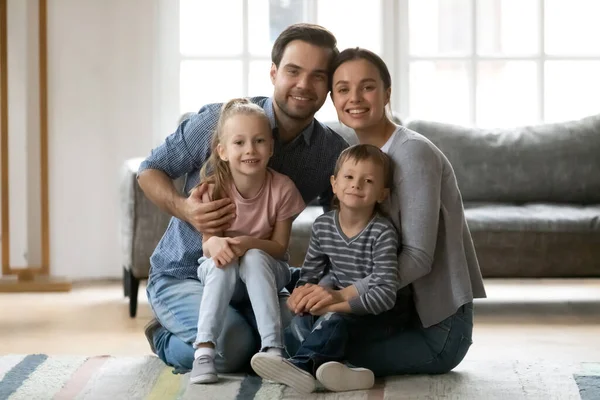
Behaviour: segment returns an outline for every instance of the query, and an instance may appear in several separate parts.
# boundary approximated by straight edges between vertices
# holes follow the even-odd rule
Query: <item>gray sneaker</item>
[[[251,365],[254,371],[264,380],[287,385],[297,391],[303,393],[310,393],[314,391],[316,386],[316,380],[311,374],[297,367],[289,361],[281,357],[264,352],[261,352],[254,355],[251,360]]]
[[[337,392],[357,390],[364,390],[372,388],[374,384],[374,375],[371,370],[364,368],[351,368],[339,362],[328,362],[321,365],[316,372],[316,376],[319,382],[327,389],[331,391]]]
[[[190,383],[196,384],[209,383],[214,383],[218,381],[218,376],[214,364],[214,359],[207,355],[202,355],[194,360],[192,370],[190,374]]]
[[[157,329],[161,327],[161,325],[156,318],[152,318],[145,326],[144,329],[144,333],[147,340],[150,346],[151,350],[154,354],[157,354],[153,339],[154,335],[154,333]]]

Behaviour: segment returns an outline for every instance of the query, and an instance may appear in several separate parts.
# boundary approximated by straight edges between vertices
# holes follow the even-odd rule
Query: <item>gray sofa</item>
[[[482,130],[427,121],[410,121],[405,126],[426,136],[442,150],[453,165],[465,205],[465,211],[484,277],[600,277],[600,115],[576,121],[500,130]],[[169,217],[148,201],[139,188],[135,176],[142,158],[126,161],[121,179],[122,209],[121,223],[125,295],[130,297],[130,316],[135,316],[139,280],[147,277],[150,256],[168,224]],[[311,223],[323,210],[310,204],[294,223],[290,247],[291,265],[301,266],[310,234]],[[357,142],[353,132],[334,122],[331,127],[352,143]]]

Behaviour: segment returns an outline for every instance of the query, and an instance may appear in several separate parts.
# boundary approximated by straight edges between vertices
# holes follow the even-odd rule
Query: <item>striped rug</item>
[[[156,400],[185,399],[221,400],[226,399],[244,400],[249,399],[263,400],[281,399],[353,399],[357,400],[406,399],[556,399],[565,400],[572,399],[595,400],[600,399],[600,363],[585,363],[578,365],[554,365],[541,361],[477,361],[465,360],[454,372],[439,376],[400,376],[379,380],[374,388],[368,391],[337,393],[318,392],[308,396],[299,394],[281,385],[266,383],[256,376],[240,375],[222,376],[219,384],[207,385],[189,385],[188,375],[175,375],[157,357],[108,357],[51,356],[36,354],[32,355],[9,355],[0,357],[0,399],[23,399],[27,400],[62,399],[116,400],[147,399]]]

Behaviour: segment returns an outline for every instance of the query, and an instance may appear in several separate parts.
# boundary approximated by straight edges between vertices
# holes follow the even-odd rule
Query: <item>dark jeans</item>
[[[366,338],[355,346],[349,346],[348,361],[355,365],[373,370],[376,376],[385,376],[403,374],[440,374],[449,372],[463,360],[472,342],[473,318],[473,303],[468,303],[458,308],[456,313],[437,324],[426,328],[422,326],[416,312],[412,326],[382,340],[374,340]]]
[[[293,356],[290,360],[296,366],[314,375],[319,366],[330,361],[344,361],[347,357],[347,347],[351,340],[356,341],[368,334],[375,340],[376,336],[379,340],[389,337],[403,328],[400,317],[391,311],[377,315],[369,315],[359,316],[351,314],[337,313],[328,313],[319,317],[308,314],[295,316],[285,333],[285,337],[292,335],[293,339],[285,341],[289,344],[294,342],[297,346],[293,348],[289,346],[285,349]]]
[[[439,323],[427,328],[423,327],[411,300],[406,304],[406,297],[399,297],[396,308],[400,310],[401,319],[407,317],[411,320],[407,323],[399,323],[405,327],[396,327],[389,335],[376,329],[370,329],[367,325],[358,338],[354,335],[348,339],[345,361],[356,366],[371,369],[376,376],[386,376],[404,374],[440,374],[449,372],[461,362],[467,353],[472,343],[473,319],[473,303],[469,302],[458,308],[457,312]],[[293,322],[286,331],[284,338],[286,347],[290,355],[294,355],[302,343],[292,331]]]

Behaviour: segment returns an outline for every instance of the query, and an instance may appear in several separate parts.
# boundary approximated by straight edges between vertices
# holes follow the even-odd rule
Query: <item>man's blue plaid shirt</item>
[[[344,139],[325,125],[315,120],[294,140],[284,144],[279,141],[271,98],[256,97],[249,99],[264,109],[270,121],[275,141],[274,154],[270,160],[269,167],[290,177],[298,188],[306,204],[318,197],[321,204],[326,206],[330,204],[332,197],[330,179],[338,156],[348,145]],[[138,173],[148,169],[156,169],[164,172],[173,179],[186,175],[185,194],[199,183],[199,170],[209,155],[211,139],[219,117],[221,104],[210,104],[201,108],[199,112],[182,123],[175,132],[168,137],[163,144],[154,149],[148,158],[142,162]],[[172,217],[166,231],[150,259],[151,264],[150,279],[165,275],[181,279],[197,278],[197,261],[202,255],[202,235],[188,223]]]

